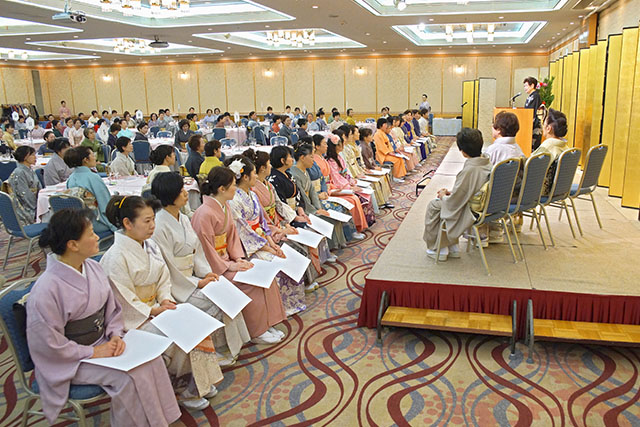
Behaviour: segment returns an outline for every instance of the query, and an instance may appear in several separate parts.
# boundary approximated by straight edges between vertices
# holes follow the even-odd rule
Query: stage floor
[[[620,199],[607,197],[607,188],[596,189],[596,200],[604,229],[599,229],[590,201],[577,200],[577,207],[584,235],[580,237],[572,214],[572,220],[578,238],[573,239],[565,214],[559,222],[557,208],[547,208],[556,244],[556,248],[550,247],[550,240],[543,222],[543,231],[549,249],[545,251],[535,227],[530,231],[527,217],[520,237],[526,260],[514,263],[507,243],[491,244],[485,251],[492,275],[487,275],[482,264],[479,251],[473,248],[466,253],[466,239],[460,238],[461,258],[447,260],[436,265],[433,259],[427,257],[425,244],[422,239],[426,206],[440,188],[452,188],[457,172],[463,167],[464,159],[454,144],[431,180],[412,207],[366,279],[366,285],[403,284],[406,290],[412,285],[445,285],[452,298],[461,297],[471,286],[477,291],[491,293],[491,289],[518,291],[523,298],[532,292],[555,292],[624,297],[640,297],[640,224],[636,210],[620,208]],[[362,309],[360,323],[371,327],[371,321],[364,322]],[[444,308],[434,302],[430,308]],[[410,306],[421,307],[419,302]],[[430,301],[437,297],[430,295]],[[457,293],[455,286],[461,287]]]

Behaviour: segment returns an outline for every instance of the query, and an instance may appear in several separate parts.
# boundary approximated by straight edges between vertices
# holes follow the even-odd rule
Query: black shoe
[[[387,208],[391,209],[395,208],[395,205],[394,205],[390,203],[387,203],[383,205],[383,208]]]

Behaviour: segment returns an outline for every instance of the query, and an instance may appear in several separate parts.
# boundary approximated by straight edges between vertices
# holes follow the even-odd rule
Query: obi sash
[[[195,250],[194,253],[179,257],[174,257],[175,259],[176,266],[181,273],[186,277],[189,277],[193,276],[194,262],[194,256]]]
[[[136,294],[140,300],[142,302],[146,304],[151,307],[155,306],[157,293],[156,292],[156,285],[154,282],[153,284],[145,285],[135,286],[135,290]]]
[[[275,202],[273,204],[264,208],[265,212],[271,221],[272,223],[276,224],[277,223],[277,219],[276,212],[277,214]]]
[[[286,201],[287,205],[293,209],[295,211],[297,206],[296,199],[295,197],[290,197],[292,198],[287,198]]]
[[[65,337],[81,345],[91,345],[100,339],[104,333],[104,325],[106,304],[93,314],[85,318],[68,322],[65,326],[64,332]]]
[[[256,232],[259,236],[264,237],[265,233],[260,224],[260,217],[258,216],[257,215],[256,219],[247,221],[252,230]]]
[[[318,193],[322,192],[321,191],[321,180],[320,178],[312,181],[310,182],[312,183],[314,190]]]
[[[214,238],[215,249],[217,253],[221,256],[223,256],[227,255],[227,233],[225,232],[220,235],[215,235]]]

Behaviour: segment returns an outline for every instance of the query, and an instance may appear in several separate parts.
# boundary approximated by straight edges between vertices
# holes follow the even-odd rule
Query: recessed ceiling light
[[[388,41],[383,41],[383,44],[386,44],[387,42]]]
[[[504,16],[499,16],[499,19],[504,19]]]
[[[192,43],[192,40],[188,40],[189,43]]]
[[[562,34],[558,32],[557,35],[561,35]]]
[[[312,8],[314,9],[318,9],[318,6],[317,5],[313,5]]]
[[[231,49],[231,47],[227,47],[227,49]]]
[[[450,50],[452,47],[453,46],[449,46]]]
[[[574,25],[574,22],[570,22],[570,25]]]
[[[37,50],[42,50],[42,48],[38,47]]]
[[[265,25],[265,28],[270,28],[270,25]]]
[[[553,36],[552,35],[552,39],[555,39],[557,37]]]
[[[496,47],[495,43],[493,46],[492,44],[492,47]]]
[[[210,31],[213,29],[211,28],[206,29],[209,31]]]
[[[509,49],[511,49],[511,46],[508,46]]]
[[[434,18],[429,18],[429,21],[432,22],[434,21]]]
[[[578,18],[583,18],[583,15],[579,15]]]
[[[78,38],[78,36],[76,35],[74,35],[73,38]]]
[[[561,29],[564,31],[566,31],[566,28]]]
[[[30,37],[26,37],[27,42],[28,41],[32,39]]]
[[[405,48],[405,51],[409,50],[407,49],[409,48]]]
[[[365,33],[366,36],[370,36],[370,33],[366,32],[368,33]]]

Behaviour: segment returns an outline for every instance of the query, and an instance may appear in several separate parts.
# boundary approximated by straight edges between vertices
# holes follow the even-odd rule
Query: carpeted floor
[[[640,353],[636,349],[545,343],[536,345],[533,364],[526,363],[526,348],[519,343],[516,359],[509,359],[506,340],[481,336],[402,329],[385,330],[383,347],[376,346],[374,330],[355,328],[364,279],[415,200],[415,182],[423,173],[418,173],[394,189],[396,209],[384,211],[363,242],[349,247],[339,254],[340,262],[329,266],[320,280],[323,287],[307,297],[308,310],[291,318],[278,327],[288,333],[287,339],[276,346],[249,346],[243,349],[238,364],[224,371],[225,378],[210,408],[200,413],[184,413],[179,424],[236,426],[253,425],[447,425],[501,426],[516,425],[563,426],[640,425],[640,383],[638,376]],[[0,426],[19,425],[22,393],[13,380],[14,368],[8,356],[6,344],[3,340],[0,347],[0,377],[3,387],[0,403]],[[449,139],[440,139],[438,149],[422,168],[424,172],[439,164],[453,141]],[[103,413],[91,419],[97,425],[107,425],[106,404],[95,408]],[[15,256],[6,275],[11,280],[20,275]],[[422,234],[421,224],[416,224],[416,232]],[[43,424],[32,417],[29,424]],[[4,249],[6,240],[3,236],[0,240]]]

